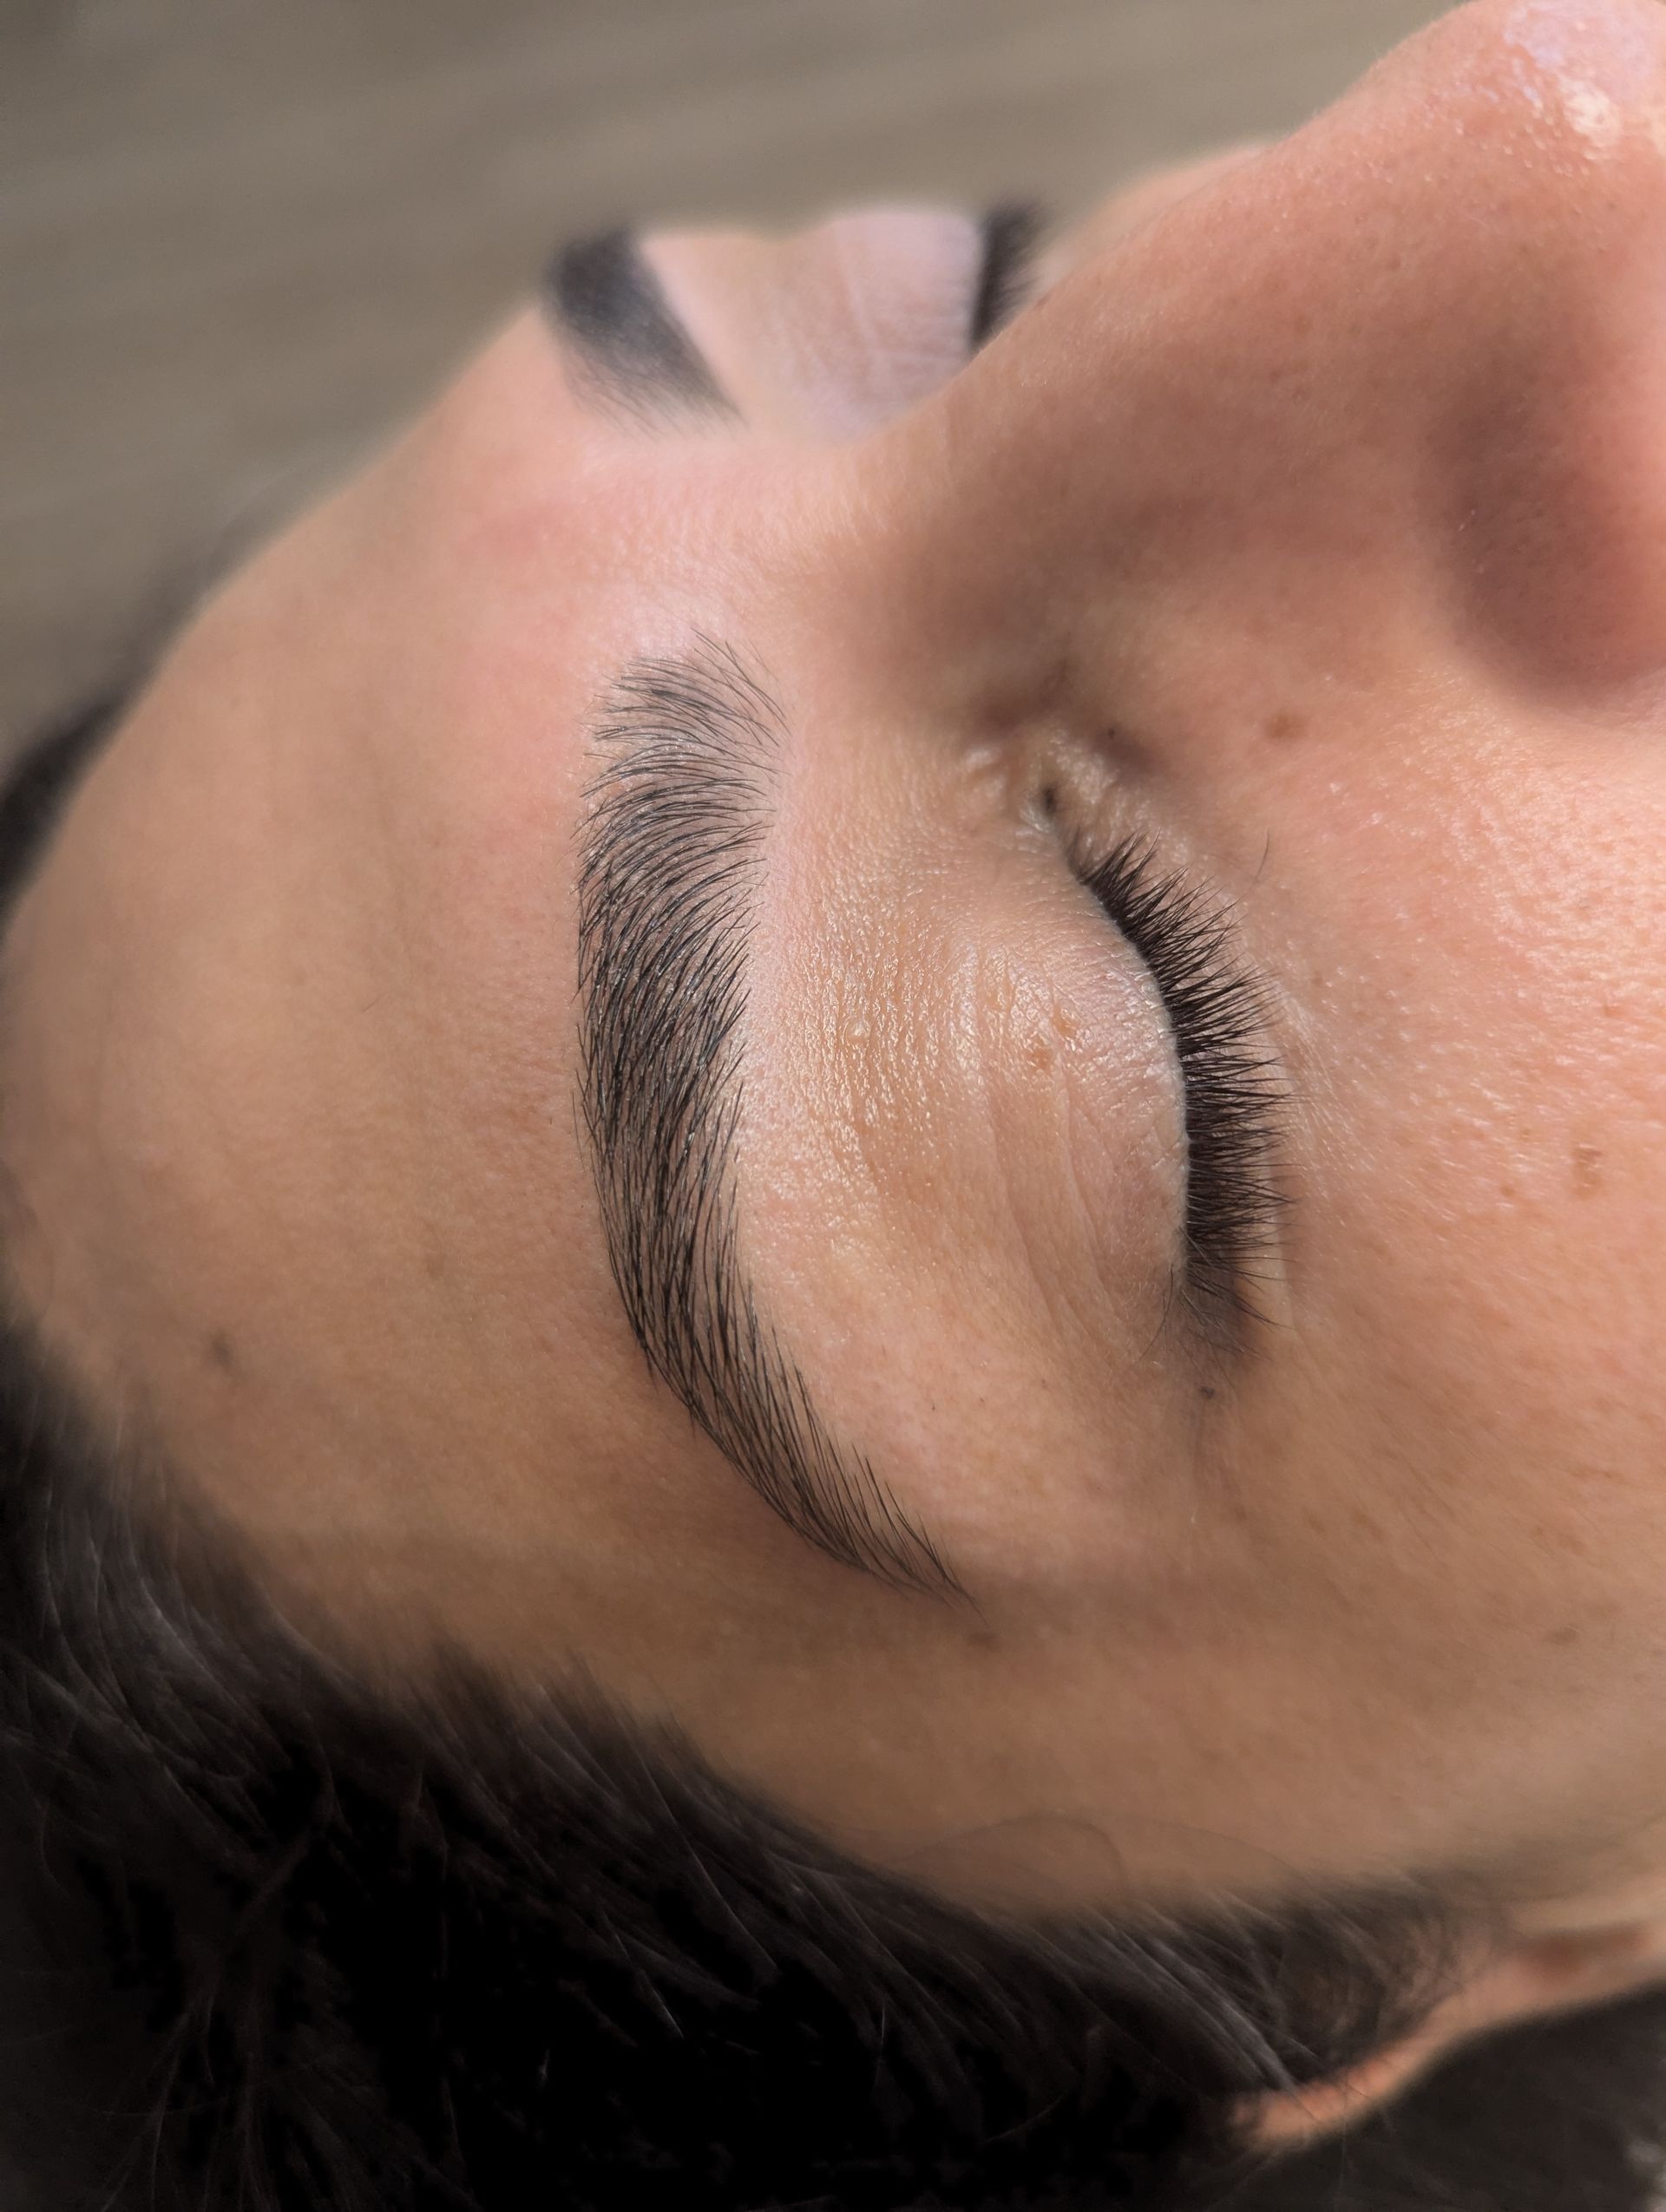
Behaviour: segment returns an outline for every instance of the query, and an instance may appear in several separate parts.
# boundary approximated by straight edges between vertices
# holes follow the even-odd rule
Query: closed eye
[[[1072,869],[1144,963],[1165,1009],[1183,1089],[1185,1188],[1177,1292],[1200,1335],[1216,1350],[1241,1340],[1245,1325],[1265,1320],[1253,1288],[1273,1249],[1279,1212],[1289,1202],[1274,1174],[1289,1098],[1278,1063],[1269,1049],[1268,991],[1235,947],[1230,910],[1157,862],[1150,844],[1131,837],[1097,861],[1073,850]]]

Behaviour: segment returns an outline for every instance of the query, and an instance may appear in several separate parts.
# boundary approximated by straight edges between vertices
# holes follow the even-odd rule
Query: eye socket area
[[[1274,1247],[1276,1222],[1289,1198],[1274,1174],[1288,1101],[1280,1070],[1267,1042],[1271,1008],[1267,987],[1236,950],[1229,910],[1160,862],[1151,843],[1131,835],[1091,860],[1079,847],[1072,858],[1072,872],[1142,961],[1163,1004],[1182,1089],[1185,1182],[1182,1259],[1176,1272],[1177,1297],[1201,1339],[1214,1351],[1230,1350],[1250,1325],[1265,1319],[1253,1287]]]
[[[1015,202],[980,213],[925,206],[881,206],[839,215],[807,231],[778,239],[740,232],[658,232],[644,239],[644,254],[679,318],[743,418],[755,429],[820,439],[853,439],[883,426],[945,384],[1020,302],[1040,226],[1033,210]]]

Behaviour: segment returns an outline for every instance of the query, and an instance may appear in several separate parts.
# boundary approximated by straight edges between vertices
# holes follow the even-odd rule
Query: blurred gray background
[[[981,200],[1021,188],[1066,211],[1132,170],[1230,138],[1287,129],[1331,97],[1390,44],[1441,10],[1437,0],[0,0],[0,743],[99,673],[218,540],[298,500],[435,381],[570,232],[649,213],[783,221],[849,197],[899,193]]]

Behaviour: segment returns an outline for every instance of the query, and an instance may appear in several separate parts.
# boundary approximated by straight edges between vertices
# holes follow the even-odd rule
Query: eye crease
[[[1266,1321],[1253,1293],[1259,1263],[1270,1249],[1279,1211],[1289,1201],[1270,1177],[1288,1096],[1276,1062],[1265,1049],[1269,1009],[1266,988],[1235,951],[1229,909],[1158,863],[1150,842],[1129,837],[1097,859],[1074,843],[1069,851],[1071,869],[1143,962],[1166,1011],[1183,1088],[1184,1135],[1184,1260],[1177,1274],[1177,1295],[1198,1332],[1214,1349],[1230,1348],[1248,1325]]]

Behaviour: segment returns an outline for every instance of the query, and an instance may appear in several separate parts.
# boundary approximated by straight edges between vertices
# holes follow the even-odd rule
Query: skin
[[[1052,249],[1040,296],[969,364],[951,342],[969,247],[951,219],[872,215],[788,241],[663,236],[650,259],[741,413],[644,423],[594,404],[538,315],[519,316],[398,443],[237,576],[193,622],[75,804],[10,936],[1,1118],[18,1293],[109,1421],[246,1541],[297,1618],[397,1677],[445,1639],[522,1678],[584,1670],[634,1710],[675,1715],[713,1759],[860,1852],[954,1891],[1037,1906],[1265,1896],[1416,1877],[1473,1882],[1504,1901],[1515,1947],[1355,2094],[1381,2092],[1454,2033],[1660,1973],[1666,1895],[1666,9],[1480,0],[1417,37],[1294,138],[1138,187]],[[611,1279],[576,1096],[574,860],[596,705],[622,664],[731,640],[784,705],[745,1042],[738,1207],[751,1273],[821,1405],[953,1559],[969,1604],[887,1589],[812,1552],[767,1511],[643,1365]],[[1286,1205],[1242,1345],[1210,1352],[1164,1312],[1183,1130],[1172,1050],[1148,978],[1066,866],[1042,792],[1100,850],[1135,832],[1231,914],[1241,952],[1267,982]]]

